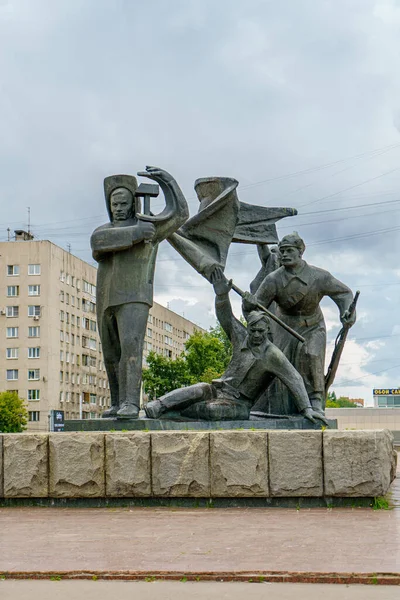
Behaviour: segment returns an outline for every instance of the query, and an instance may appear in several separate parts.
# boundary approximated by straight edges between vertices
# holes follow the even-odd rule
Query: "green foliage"
[[[228,365],[232,355],[231,343],[219,323],[208,332],[196,331],[185,343],[186,352],[176,359],[172,359],[150,352],[147,358],[148,367],[143,370],[143,379],[144,389],[150,400],[161,396],[172,390],[200,382],[211,383],[213,379],[219,378]]]
[[[186,350],[185,359],[191,374],[196,382],[204,381],[204,375],[207,370],[212,369],[219,375],[223,373],[231,357],[231,348],[228,353],[226,343],[221,337],[217,337],[211,332],[204,332],[196,331],[188,340],[185,345]]]
[[[335,393],[334,391],[332,392],[328,392],[326,402],[326,408],[357,408],[357,405],[350,401],[346,398],[342,397],[337,398]]]
[[[188,368],[188,364],[184,358],[179,357],[173,360],[151,352],[147,358],[148,368],[143,370],[143,378],[144,388],[150,399],[159,397],[172,390],[194,383],[193,379]]]
[[[214,337],[220,340],[224,347],[224,364],[225,362],[224,369],[227,366],[232,356],[232,345],[227,335],[219,323],[214,327],[210,327],[209,334]],[[242,316],[241,319],[242,321]]]
[[[28,418],[28,414],[23,400],[19,398],[16,392],[2,392],[0,395],[0,432],[7,433],[16,433],[21,432],[26,429]]]

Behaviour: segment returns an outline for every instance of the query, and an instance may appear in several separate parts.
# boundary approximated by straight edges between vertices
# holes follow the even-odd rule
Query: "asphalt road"
[[[109,600],[113,597],[117,600],[218,600],[256,600],[260,599],[281,600],[337,600],[398,600],[400,596],[399,586],[360,585],[296,584],[256,583],[184,582],[137,582],[81,581],[7,581],[0,581],[0,600]]]

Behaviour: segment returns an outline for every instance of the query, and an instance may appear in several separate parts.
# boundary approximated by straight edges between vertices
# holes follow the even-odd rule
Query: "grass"
[[[375,497],[372,506],[373,510],[390,510],[390,506],[388,501],[387,498],[383,497]]]

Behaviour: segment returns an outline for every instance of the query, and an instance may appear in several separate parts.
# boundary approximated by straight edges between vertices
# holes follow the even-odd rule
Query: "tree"
[[[176,359],[167,358],[153,352],[150,352],[147,358],[148,367],[143,370],[143,379],[144,389],[150,399],[157,398],[174,389],[190,385],[194,382],[192,377],[189,371],[187,363],[183,357],[179,357]]]
[[[326,404],[326,408],[357,408],[357,405],[353,402],[351,402],[348,398],[342,397],[337,398],[335,392],[328,392],[327,397]]]
[[[217,377],[221,375],[225,369],[230,359],[231,351],[227,346],[226,342],[222,341],[221,337],[216,337],[212,331],[206,332],[195,331],[185,344],[186,351],[185,358],[190,373],[193,377],[196,383],[204,380],[205,372],[212,369]]]
[[[16,392],[0,392],[0,432],[7,433],[16,433],[21,432],[26,429],[28,418],[28,414],[23,400],[19,398]]]

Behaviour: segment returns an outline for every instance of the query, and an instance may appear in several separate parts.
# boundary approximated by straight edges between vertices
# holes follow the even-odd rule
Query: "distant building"
[[[400,408],[400,388],[396,388],[382,389],[373,389],[373,395],[374,407],[381,408]]]
[[[48,431],[51,410],[64,410],[65,419],[96,418],[110,405],[110,395],[96,319],[96,268],[49,241],[35,241],[30,233],[18,230],[13,242],[0,242],[0,391],[17,391],[19,396],[26,400],[29,413],[28,430]],[[175,359],[184,349],[184,343],[196,329],[202,328],[155,302],[150,312],[145,341],[144,361],[151,350]]]
[[[364,399],[362,398],[353,398],[342,396],[341,395],[341,399],[347,400],[347,401],[352,403],[357,406],[362,407],[364,407]]]

